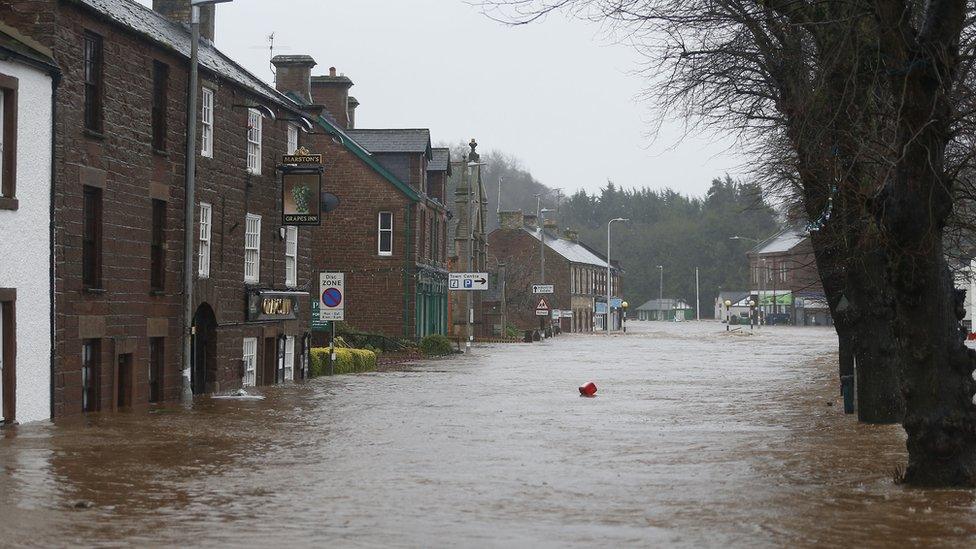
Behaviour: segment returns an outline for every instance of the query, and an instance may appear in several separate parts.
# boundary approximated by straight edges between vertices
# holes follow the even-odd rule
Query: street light
[[[657,267],[660,271],[660,275],[659,296],[660,306],[663,307],[663,265],[658,265]]]
[[[611,267],[611,231],[612,223],[617,222],[629,222],[629,219],[625,218],[614,218],[609,221],[607,225],[607,303],[606,301],[607,310],[605,320],[605,330],[609,336],[610,331],[611,309],[612,278]]]
[[[624,333],[626,333],[626,329],[627,311],[629,307],[629,303],[626,301],[622,301],[621,305],[622,309],[622,329]]]
[[[190,67],[187,107],[187,130],[185,168],[184,249],[184,280],[183,359],[183,386],[182,397],[185,403],[191,401],[193,395],[191,378],[192,356],[193,278],[193,254],[195,199],[196,141],[198,91],[198,69],[199,61],[198,46],[200,39],[200,6],[229,2],[233,0],[191,0],[191,44]]]
[[[730,308],[732,304],[731,300],[727,300],[724,302],[726,309],[726,319],[727,331],[730,331]]]

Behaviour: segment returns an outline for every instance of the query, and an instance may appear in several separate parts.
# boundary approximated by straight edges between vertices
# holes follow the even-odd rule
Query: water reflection
[[[197,399],[191,409],[175,408],[79,418],[3,432],[0,448],[0,545],[146,544],[179,545],[307,545],[327,542],[342,545],[530,545],[534,546],[660,544],[694,546],[747,545],[968,545],[976,534],[973,492],[908,490],[893,483],[894,469],[904,461],[904,436],[899,427],[859,425],[841,410],[830,356],[835,337],[828,329],[767,329],[756,335],[725,334],[717,324],[637,324],[628,337],[566,336],[549,343],[481,348],[478,355],[416,365],[389,372],[345,377],[265,390],[266,400],[256,402]],[[579,399],[576,387],[591,378],[600,386],[597,399]]]

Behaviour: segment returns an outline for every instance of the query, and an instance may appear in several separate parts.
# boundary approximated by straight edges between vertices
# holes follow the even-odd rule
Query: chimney
[[[564,229],[564,237],[568,240],[574,242],[578,242],[579,233],[575,230],[568,228]]]
[[[316,64],[315,60],[307,55],[276,55],[271,61],[276,70],[275,77],[276,89],[283,93],[293,92],[307,102],[312,103],[311,86],[311,70]]]
[[[336,120],[343,129],[348,129],[352,128],[351,118],[349,112],[350,102],[348,92],[354,83],[344,75],[337,75],[335,67],[330,67],[328,76],[312,76],[311,81],[311,96],[314,103],[325,105],[326,109]]]
[[[190,0],[153,0],[153,10],[171,21],[189,26],[191,22],[191,7]],[[200,27],[201,37],[213,43],[215,32],[215,4],[200,6]]]
[[[534,230],[538,227],[537,220],[537,214],[524,214],[524,222],[523,224],[525,228]]]
[[[360,104],[356,98],[352,96],[348,96],[347,109],[349,121],[348,129],[355,129],[355,113],[356,109]]]
[[[499,211],[499,223],[502,229],[509,230],[516,230],[522,228],[524,222],[523,217],[523,212],[520,210],[516,210],[512,211]]]

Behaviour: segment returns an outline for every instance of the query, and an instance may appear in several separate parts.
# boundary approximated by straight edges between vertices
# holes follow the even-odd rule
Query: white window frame
[[[248,113],[247,138],[247,168],[248,172],[254,175],[261,175],[262,137],[262,115],[257,109],[249,108]]]
[[[245,283],[258,283],[260,279],[261,247],[261,215],[246,213],[245,230],[244,253],[244,279]]]
[[[6,96],[6,91],[0,88],[0,177],[2,177],[4,164],[4,159],[5,155],[3,153],[6,145],[5,140],[5,132],[3,131],[4,125],[4,116]],[[0,197],[4,196],[3,184],[0,184]]]
[[[286,227],[285,251],[285,285],[290,288],[297,287],[297,270],[298,248],[298,227],[292,226]]]
[[[201,202],[199,209],[199,239],[198,262],[198,277],[201,279],[207,279],[210,275],[211,252],[212,232],[212,208],[211,204]]]
[[[242,358],[244,369],[242,384],[245,387],[252,387],[256,385],[256,372],[257,350],[257,338],[243,338]]]
[[[293,124],[287,124],[287,154],[293,154],[297,151],[299,143],[299,129],[297,125]]]
[[[293,336],[286,336],[285,341],[283,375],[284,373],[284,381],[294,381],[295,361],[295,344],[296,338]]]
[[[213,157],[214,117],[214,103],[215,95],[213,90],[203,86],[201,97],[201,156],[211,158]]]
[[[394,214],[390,211],[382,211],[378,213],[377,222],[377,251],[379,256],[393,256],[394,240]],[[388,232],[390,236],[390,242],[389,250],[383,250],[382,245],[382,235],[384,232]],[[382,220],[384,215],[389,215],[389,219],[390,221],[388,230],[383,228]]]

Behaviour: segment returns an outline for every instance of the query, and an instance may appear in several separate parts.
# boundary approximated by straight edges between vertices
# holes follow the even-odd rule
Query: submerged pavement
[[[836,335],[828,328],[767,327],[752,335],[725,332],[721,323],[630,323],[627,336],[560,336],[544,343],[477,347],[472,355],[425,362],[393,371],[315,380],[305,384],[264,389],[265,401],[247,402],[198,398],[192,406],[88,417],[22,427],[0,433],[0,546],[137,545],[276,546],[464,546],[671,545],[675,546],[968,545],[976,538],[976,492],[908,489],[894,483],[895,470],[906,461],[901,427],[860,425],[843,414],[835,368]],[[595,399],[580,398],[576,387],[591,379],[600,387]]]

